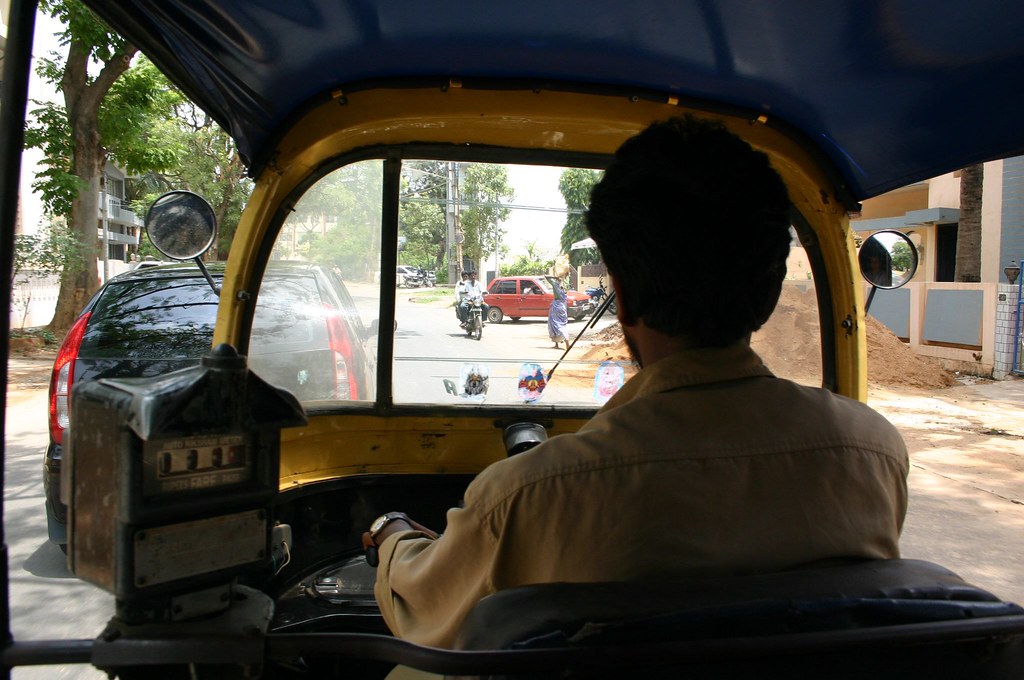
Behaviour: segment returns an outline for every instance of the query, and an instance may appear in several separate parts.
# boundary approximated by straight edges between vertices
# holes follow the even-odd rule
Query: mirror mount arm
[[[865,316],[867,315],[872,301],[876,291],[878,290],[877,286],[872,285],[866,299],[864,312]]]
[[[213,291],[219,298],[221,293],[221,289],[215,282],[202,260],[200,256],[195,256],[194,260],[200,270]]]

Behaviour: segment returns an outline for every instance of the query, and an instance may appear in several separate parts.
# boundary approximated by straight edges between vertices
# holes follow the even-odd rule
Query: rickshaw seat
[[[526,586],[501,591],[483,599],[466,618],[455,647],[462,650],[586,648],[596,655],[556,677],[612,677],[622,673],[610,671],[615,649],[648,648],[644,670],[660,669],[682,677],[852,677],[1024,677],[1024,609],[964,581],[955,572],[919,559],[876,560],[758,575],[720,578],[683,583],[557,583]],[[936,644],[922,644],[926,630]]]

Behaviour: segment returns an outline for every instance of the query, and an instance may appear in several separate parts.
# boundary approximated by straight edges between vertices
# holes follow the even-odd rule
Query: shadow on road
[[[49,541],[44,541],[25,561],[23,566],[26,571],[37,577],[63,579],[77,579],[69,570],[65,555],[56,544]]]

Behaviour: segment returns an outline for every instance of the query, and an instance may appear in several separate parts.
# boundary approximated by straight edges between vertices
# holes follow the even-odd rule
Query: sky
[[[559,253],[561,232],[566,218],[564,199],[558,189],[558,184],[563,168],[542,166],[509,166],[509,182],[516,194],[511,204],[525,207],[513,210],[509,218],[502,224],[509,236],[507,243],[510,257],[520,254],[525,254],[528,243],[535,241],[540,254],[552,258]],[[549,210],[531,209],[527,208],[545,208]]]
[[[27,233],[35,233],[42,218],[42,203],[32,192],[31,186],[36,168],[42,157],[42,153],[35,149],[30,149],[23,152],[22,161],[20,191],[23,230]],[[61,23],[41,13],[37,13],[35,30],[33,38],[33,58],[43,57],[60,47],[54,33],[62,29]],[[35,73],[35,58],[29,83],[29,100],[59,101],[59,97],[53,86],[40,79]],[[29,112],[36,107],[29,101],[27,108]]]

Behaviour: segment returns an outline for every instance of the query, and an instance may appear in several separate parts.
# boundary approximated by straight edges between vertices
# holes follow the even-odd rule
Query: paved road
[[[929,392],[913,390],[871,390],[868,403],[888,417],[902,433],[911,455],[910,502],[900,547],[904,556],[925,559],[945,565],[971,582],[1009,600],[1024,604],[1024,409],[1024,380],[1013,379],[995,382],[985,381]]]
[[[16,640],[61,639],[92,639],[100,632],[112,612],[113,596],[74,577],[68,572],[64,554],[47,539],[42,482],[42,456],[47,440],[47,422],[46,384],[49,361],[12,360],[12,384],[19,374],[33,376],[25,382],[29,388],[8,393],[6,414],[4,512],[4,530],[9,552],[11,619],[12,631]],[[14,680],[32,680],[55,677],[82,680],[97,680],[107,676],[89,665],[20,667],[13,671]]]

